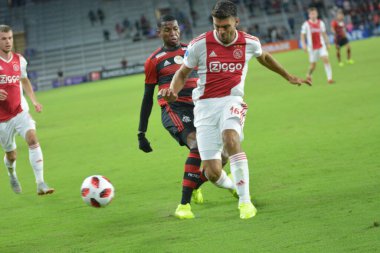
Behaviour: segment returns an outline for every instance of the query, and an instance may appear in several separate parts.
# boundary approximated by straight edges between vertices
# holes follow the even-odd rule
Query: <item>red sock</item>
[[[201,184],[198,182],[202,181],[201,176],[200,166],[201,164],[201,160],[198,149],[191,149],[185,164],[184,173],[182,184],[183,185],[182,196],[181,204],[185,204],[190,203],[191,199],[191,196],[193,189],[198,189]]]

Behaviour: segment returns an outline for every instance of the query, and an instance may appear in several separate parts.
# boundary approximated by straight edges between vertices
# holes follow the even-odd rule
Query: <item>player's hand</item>
[[[36,112],[40,113],[41,111],[42,113],[42,105],[39,103],[37,102],[32,104],[34,105]]]
[[[139,145],[139,149],[145,152],[146,153],[152,152],[153,151],[150,145],[150,143],[145,136],[145,133],[139,133],[138,136]]]
[[[0,89],[0,101],[3,101],[7,99],[7,97],[8,93],[3,89]]]
[[[302,79],[298,77],[291,75],[289,75],[288,80],[291,84],[297,85],[300,86],[303,84],[308,84],[306,85],[312,86],[312,82],[311,79]]]
[[[160,95],[168,102],[173,102],[177,100],[178,96],[172,89],[168,88],[169,89],[161,89],[159,93],[159,95]]]

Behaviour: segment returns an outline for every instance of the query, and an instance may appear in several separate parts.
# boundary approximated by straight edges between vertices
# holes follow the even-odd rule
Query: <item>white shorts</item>
[[[197,141],[200,154],[202,160],[206,160],[221,159],[221,153],[223,149],[223,145],[222,134],[224,130],[229,129],[235,130],[239,134],[241,142],[244,138],[243,129],[247,110],[248,108],[241,96],[229,96],[221,98],[213,98],[200,100],[195,103],[194,114],[194,125],[196,128]]]
[[[5,152],[9,152],[15,150],[16,146],[15,137],[16,133],[20,135],[25,139],[27,131],[32,129],[35,130],[35,122],[27,111],[23,111],[14,117],[8,121],[0,123],[0,143]]]
[[[328,56],[328,52],[325,46],[321,48],[316,50],[310,50],[308,51],[309,55],[309,59],[310,63],[314,63],[318,61],[319,58],[324,56]]]

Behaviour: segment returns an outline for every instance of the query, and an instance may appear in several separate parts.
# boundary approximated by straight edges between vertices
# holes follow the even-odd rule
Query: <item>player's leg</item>
[[[313,81],[312,80],[312,75],[316,67],[316,63],[318,58],[318,51],[316,50],[311,50],[308,52],[309,58],[309,67],[306,76],[307,80]]]
[[[38,195],[50,194],[54,192],[54,189],[50,187],[45,183],[44,178],[44,173],[43,156],[41,148],[37,138],[35,127],[35,122],[27,112],[23,112],[15,117],[15,125],[16,130],[25,140],[28,145],[29,149],[29,160],[34,173],[37,185],[37,191]]]
[[[5,152],[4,161],[5,167],[7,168],[8,174],[10,180],[10,184],[13,191],[18,194],[22,192],[21,184],[19,182],[16,171],[16,161],[17,153],[15,149],[14,150]]]
[[[5,166],[7,169],[8,175],[10,180],[10,184],[13,191],[18,194],[22,192],[22,189],[17,177],[16,168],[16,161],[17,155],[16,148],[17,148],[15,140],[15,135],[16,133],[13,118],[9,121],[4,123],[0,123],[0,140],[2,148],[5,152],[4,161]]]
[[[347,62],[350,64],[354,64],[354,61],[351,57],[351,47],[349,43],[346,44],[347,56]]]
[[[319,58],[321,58],[323,62],[326,75],[327,79],[329,84],[331,84],[335,83],[332,76],[332,70],[331,65],[329,61],[329,59],[328,52],[326,47],[322,47],[322,48],[318,50]]]
[[[249,186],[249,174],[248,161],[246,155],[241,146],[241,142],[244,138],[243,130],[245,118],[248,107],[244,102],[231,100],[231,103],[227,104],[225,107],[220,129],[222,133],[223,142],[224,148],[229,155],[230,163],[230,167],[237,193],[239,197],[240,218],[245,219],[250,218],[256,215],[257,211],[251,201]]]
[[[230,156],[230,165],[231,171],[239,198],[240,218],[245,219],[250,218],[256,215],[257,211],[251,202],[250,192],[249,187],[249,174],[248,161],[245,152],[242,150],[240,142],[240,135],[235,129],[239,127],[240,123],[235,119],[228,119],[225,123],[226,128],[223,132],[223,138],[224,146]]]
[[[236,190],[232,181],[228,176],[226,172],[222,168],[222,149],[223,145],[221,135],[218,126],[201,125],[197,127],[197,140],[200,153],[203,164],[203,175],[209,180],[217,186],[223,188],[230,190]]]
[[[196,135],[195,131],[191,131],[186,137],[186,144],[190,150],[189,154],[185,163],[184,171],[183,184],[183,188],[181,204],[185,204],[190,203],[190,200],[192,200],[196,203],[200,204],[203,203],[203,196],[200,187],[207,179],[203,176],[200,168],[201,164],[201,160],[197,145],[196,139]]]
[[[338,65],[341,67],[345,66],[344,65],[342,61],[341,60],[341,52],[340,54],[341,46],[340,48],[339,44],[335,44],[336,50],[336,56],[338,60]]]
[[[162,108],[162,113],[161,117],[163,125],[175,140],[182,146],[186,145],[190,151],[184,166],[184,173],[182,183],[182,191],[181,202],[175,211],[175,217],[182,219],[189,219],[194,218],[194,214],[192,213],[190,205],[194,190],[198,186],[201,175],[200,167],[201,161],[197,147],[195,129],[193,122],[193,106],[185,107],[180,107],[174,104],[168,105]],[[203,198],[200,189],[194,193],[196,193],[195,202],[203,202]]]
[[[329,61],[328,55],[322,55],[321,58],[323,62],[326,75],[327,79],[329,84],[333,84],[334,82],[332,75],[332,70],[331,65]]]
[[[31,165],[33,169],[36,180],[37,186],[37,192],[39,195],[50,194],[54,192],[54,189],[50,187],[45,183],[44,178],[43,156],[41,148],[37,138],[36,133],[34,129],[31,129],[26,132],[25,139],[28,145],[29,149],[29,160]]]

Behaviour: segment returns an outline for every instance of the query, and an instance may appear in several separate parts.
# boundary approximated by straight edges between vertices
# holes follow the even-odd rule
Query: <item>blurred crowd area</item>
[[[349,32],[356,29],[369,30],[375,32],[379,32],[380,18],[380,0],[334,0],[330,1],[320,0],[303,1],[291,0],[231,0],[239,7],[239,15],[243,15],[250,20],[249,24],[239,28],[258,37],[264,42],[274,42],[288,39],[297,38],[299,31],[295,30],[298,21],[296,17],[301,14],[306,21],[307,17],[307,7],[317,7],[320,17],[328,24],[329,20],[333,19],[338,9],[342,9],[346,16],[345,20],[346,24],[346,28]],[[156,20],[150,20],[145,14],[141,14],[140,19],[130,20],[127,14],[125,18],[115,23],[113,27],[103,25],[106,18],[106,13],[100,8],[92,10],[89,10],[87,16],[92,26],[101,25],[99,32],[103,34],[104,41],[108,41],[115,38],[120,39],[130,39],[135,42],[147,39],[157,38]],[[194,37],[193,28],[197,27],[197,23],[200,17],[199,9],[196,5],[200,1],[186,0],[189,7],[189,12],[176,8],[161,14],[170,14],[174,16],[178,19],[182,33],[183,38],[188,40]],[[259,16],[264,14],[269,16],[283,13],[287,22],[280,24],[270,25],[270,21],[265,24],[259,23],[255,23],[255,19]],[[48,2],[54,0],[8,0],[9,7],[17,7],[25,5],[29,2],[40,3]],[[210,16],[210,25],[212,20]],[[115,34],[118,36],[111,36]]]

